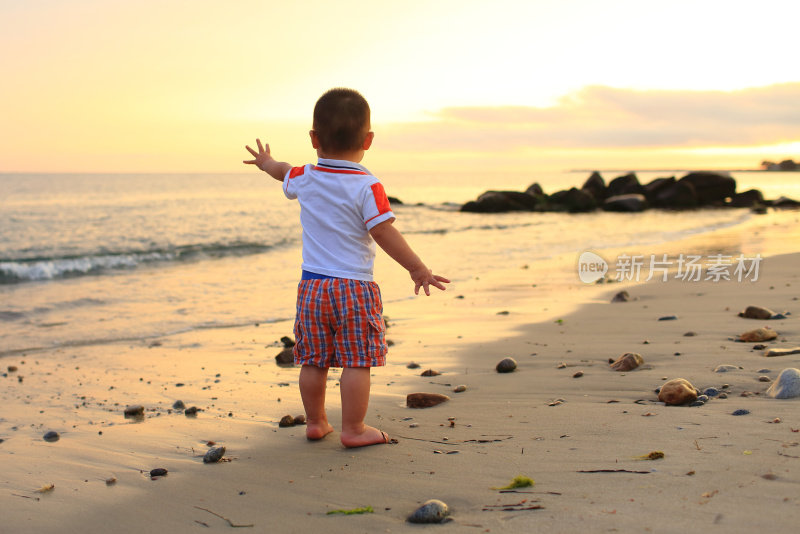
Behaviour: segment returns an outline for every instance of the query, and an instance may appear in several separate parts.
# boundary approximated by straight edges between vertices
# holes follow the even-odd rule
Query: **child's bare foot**
[[[326,421],[319,423],[315,423],[307,422],[306,432],[306,436],[308,440],[318,440],[323,438],[334,430],[332,426]]]
[[[364,424],[364,428],[363,432],[356,434],[347,433],[343,431],[340,436],[341,441],[344,446],[350,448],[360,447],[378,444],[390,443],[391,441],[386,433],[373,427]]]

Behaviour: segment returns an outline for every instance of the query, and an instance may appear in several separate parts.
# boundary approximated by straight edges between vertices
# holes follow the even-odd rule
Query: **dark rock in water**
[[[695,401],[698,396],[697,391],[688,380],[678,378],[669,381],[662,385],[661,389],[658,395],[658,400],[668,405],[680,405]]]
[[[788,368],[781,371],[777,378],[770,387],[766,391],[767,396],[778,399],[784,399],[800,397],[800,370],[793,368]]]
[[[168,470],[164,468],[155,468],[150,471],[150,475],[152,479],[153,478],[165,476],[168,474]]]
[[[296,344],[294,340],[288,336],[284,336],[279,339],[284,344],[284,348],[292,348]]]
[[[780,349],[780,348],[768,350],[764,355],[767,357],[775,357],[789,355],[800,354],[800,347],[793,347],[795,348]]]
[[[644,190],[644,194],[649,203],[654,204],[656,201],[658,194],[673,186],[676,182],[674,175],[673,177],[657,178],[643,186]]]
[[[219,447],[213,448],[206,452],[203,458],[203,463],[215,463],[220,461],[223,457],[227,449],[223,446]]]
[[[746,415],[750,413],[750,411],[746,409],[738,409],[733,412],[732,411],[732,415],[737,416]]]
[[[732,177],[722,174],[710,172],[692,172],[680,179],[678,182],[691,183],[695,190],[699,205],[722,205],[726,199],[735,196],[736,182]]]
[[[425,408],[432,407],[450,400],[448,396],[436,393],[424,393],[420,392],[418,393],[412,393],[407,395],[407,407],[412,408]]]
[[[597,202],[590,192],[580,189],[574,188],[557,192],[548,197],[547,202],[548,208],[554,211],[566,211],[571,213],[586,212],[594,210],[597,206]]]
[[[530,211],[535,209],[540,202],[537,198],[526,193],[514,191],[486,191],[477,198],[477,200],[468,202],[461,207],[461,212],[496,213],[515,211]]]
[[[279,353],[275,357],[276,363],[280,366],[294,366],[294,357],[292,348],[285,348]]]
[[[584,183],[581,189],[591,194],[597,203],[602,202],[606,196],[606,187],[605,182],[599,172],[595,171],[590,176]]]
[[[406,367],[409,369],[416,369],[420,368],[420,364],[419,364],[415,362],[409,362]]]
[[[673,315],[669,316],[665,316],[658,318],[658,321],[664,321],[677,320],[677,316]]]
[[[499,362],[496,366],[497,372],[502,373],[506,373],[513,372],[517,367],[516,361],[512,358],[505,358]]]
[[[184,410],[186,407],[183,401],[181,400],[177,400],[173,403],[172,408],[176,410]]]
[[[644,195],[645,191],[644,187],[641,185],[635,173],[631,173],[615,178],[610,181],[606,190],[606,198],[615,197],[613,196],[635,194]]]
[[[447,518],[450,512],[447,504],[439,500],[432,499],[427,501],[407,518],[407,521],[413,523],[441,523]]]
[[[428,370],[423,371],[420,376],[428,377],[437,376],[438,376],[442,374],[438,371],[431,369],[426,369]]]
[[[738,313],[739,317],[757,319],[762,320],[771,319],[776,313],[771,310],[763,307],[755,306],[749,306],[744,310]]]
[[[645,196],[641,194],[627,194],[623,195],[618,195],[607,198],[604,202],[603,207],[604,211],[621,212],[640,212],[646,210],[648,206]]]
[[[638,367],[643,363],[643,359],[641,355],[637,353],[625,353],[612,363],[611,364],[611,368],[616,371],[623,372],[630,371]]]
[[[628,292],[626,291],[620,291],[613,297],[611,301],[612,303],[619,302],[627,302],[630,300],[630,296]]]
[[[793,209],[800,208],[800,202],[783,196],[782,196],[770,203],[773,208],[786,209]]]
[[[293,416],[289,415],[284,415],[281,419],[279,423],[279,427],[288,427],[295,426],[295,420]]]
[[[734,194],[731,198],[731,200],[727,205],[731,207],[751,208],[759,206],[763,206],[765,201],[762,193],[759,190],[751,189],[746,191]]]
[[[43,439],[48,442],[55,442],[59,440],[60,436],[58,432],[52,431],[50,431],[45,434],[44,433]]]
[[[691,183],[685,182],[674,182],[659,190],[654,194],[654,198],[649,199],[652,205],[658,207],[672,209],[687,209],[696,207],[698,203],[697,195],[694,187]]]
[[[777,332],[767,327],[763,327],[741,334],[737,339],[737,341],[744,342],[759,342],[772,340],[777,338]]]
[[[143,416],[144,412],[144,407],[140,405],[130,406],[126,407],[124,411],[124,415],[126,418]]]
[[[539,183],[534,183],[528,187],[525,191],[525,193],[531,196],[536,197],[544,197],[545,195],[543,189]]]

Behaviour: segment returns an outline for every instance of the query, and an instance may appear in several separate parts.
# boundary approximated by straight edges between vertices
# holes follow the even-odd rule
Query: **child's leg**
[[[388,442],[388,436],[381,431],[364,423],[369,401],[370,383],[370,367],[349,367],[343,369],[340,381],[342,408],[342,431],[340,437],[342,444],[347,447],[358,447]]]
[[[300,372],[299,387],[307,419],[306,435],[308,439],[313,440],[320,439],[334,430],[328,421],[325,408],[325,398],[328,368],[317,367],[313,365],[303,365]]]

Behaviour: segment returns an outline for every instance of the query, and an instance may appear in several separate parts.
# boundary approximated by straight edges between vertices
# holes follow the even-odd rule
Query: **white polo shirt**
[[[366,168],[355,162],[320,158],[316,165],[311,164],[291,169],[284,178],[283,189],[287,198],[299,200],[301,207],[301,217],[303,248],[303,270],[327,276],[367,281],[372,281],[375,252],[375,243],[368,231],[379,223],[395,218],[382,185]]]

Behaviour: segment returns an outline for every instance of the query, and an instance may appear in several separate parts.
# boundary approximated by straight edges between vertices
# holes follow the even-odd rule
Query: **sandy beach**
[[[387,310],[391,346],[387,367],[374,370],[372,402],[367,422],[388,432],[398,444],[345,450],[334,433],[318,443],[305,440],[303,426],[279,428],[280,417],[303,413],[297,386],[298,369],[275,366],[281,336],[291,335],[291,322],[193,332],[140,343],[90,346],[14,355],[2,359],[0,430],[2,532],[219,532],[241,527],[254,532],[414,532],[425,528],[443,532],[676,532],[691,529],[731,533],[767,527],[772,532],[793,532],[800,519],[800,399],[768,399],[763,393],[783,368],[800,368],[800,354],[770,358],[734,336],[767,325],[780,334],[768,348],[800,347],[800,258],[797,213],[789,212],[742,227],[653,248],[652,253],[761,253],[758,281],[665,281],[582,285],[575,274],[576,255],[554,259],[544,271],[517,264],[501,267],[489,277],[460,282],[441,295],[395,302]],[[685,378],[701,391],[712,386],[728,394],[697,407],[667,406],[657,401],[656,389],[672,378]],[[412,525],[405,518],[429,498],[448,504],[452,520],[441,525]],[[408,409],[405,396],[415,391],[447,394],[451,400],[427,409]],[[764,321],[737,317],[749,304],[792,313],[784,319]],[[628,352],[640,353],[645,364],[624,374],[610,370],[608,361]],[[340,417],[335,372],[327,394],[331,421],[336,427]],[[530,476],[536,485],[511,492],[497,491],[518,475]],[[204,452],[219,445],[227,447],[223,462],[203,464]],[[507,356],[517,361],[516,372],[497,373],[494,365]],[[200,410],[193,418],[172,407],[177,399]],[[145,406],[143,418],[126,418],[122,411],[133,405]],[[327,514],[368,506],[372,514]],[[629,302],[610,302],[623,289],[630,294]],[[60,433],[57,442],[42,439],[49,430]],[[150,478],[154,468],[166,468],[167,476]],[[419,376],[427,368],[443,374],[431,377]],[[726,373],[714,372],[722,364],[736,367]],[[641,459],[658,450],[663,459]],[[609,259],[622,251],[604,251]]]

